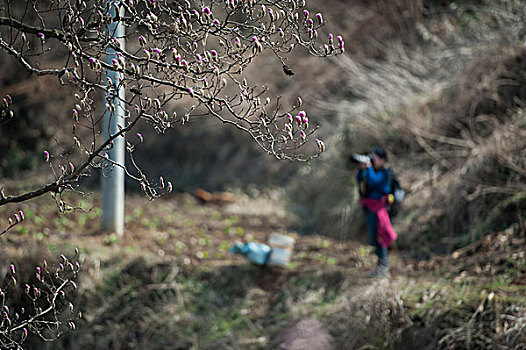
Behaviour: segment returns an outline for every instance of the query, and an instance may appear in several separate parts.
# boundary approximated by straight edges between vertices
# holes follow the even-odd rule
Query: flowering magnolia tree
[[[0,205],[24,201],[49,192],[53,193],[61,210],[69,209],[60,196],[64,191],[74,190],[79,180],[96,168],[108,169],[113,165],[107,154],[117,138],[124,138],[131,161],[125,170],[128,176],[138,181],[146,194],[154,197],[172,189],[172,184],[162,179],[149,180],[134,160],[133,153],[144,136],[130,132],[140,121],[149,124],[159,133],[184,124],[199,116],[212,117],[248,133],[262,149],[280,159],[307,160],[320,154],[303,155],[298,149],[310,141],[316,142],[320,153],[326,148],[320,139],[312,139],[314,130],[305,111],[301,110],[301,98],[288,110],[283,110],[280,100],[272,97],[264,86],[251,84],[243,73],[256,56],[265,51],[271,52],[282,64],[284,75],[294,74],[286,63],[287,55],[299,45],[312,54],[324,57],[344,52],[344,43],[341,37],[330,34],[323,40],[319,40],[319,29],[325,23],[321,13],[310,14],[303,0],[264,1],[250,0],[209,0],[196,2],[171,0],[32,0],[15,6],[16,1],[4,0],[0,10],[0,48],[13,57],[26,69],[37,76],[55,75],[61,84],[76,90],[77,104],[67,112],[71,114],[73,142],[78,153],[76,158],[55,156],[45,149],[42,154],[56,177],[54,181],[30,192],[14,195],[0,191]],[[122,125],[104,141],[99,134],[104,127],[102,115],[116,110],[116,102],[125,107]],[[16,117],[9,108],[15,101],[7,94],[3,99],[0,117],[3,122]],[[118,37],[115,31],[115,22],[126,28],[124,37]],[[184,113],[176,114],[172,108],[174,102],[186,108]],[[7,228],[23,220],[23,214],[17,214]],[[107,101],[104,106],[96,106],[101,92]],[[116,54],[110,63],[103,56],[110,51]],[[49,67],[44,67],[50,55],[57,57]],[[121,88],[126,88],[126,95],[118,94]]]
[[[262,149],[280,159],[305,160],[318,156],[325,148],[323,142],[312,135],[315,130],[299,99],[290,107],[285,108],[279,98],[274,98],[264,85],[250,82],[244,71],[257,56],[267,50],[282,65],[284,77],[295,74],[287,64],[287,56],[298,46],[316,56],[325,57],[344,52],[343,38],[319,33],[325,21],[321,13],[310,13],[302,0],[114,0],[0,0],[0,50],[14,58],[22,68],[37,76],[55,76],[65,88],[74,90],[76,102],[64,112],[71,116],[72,140],[56,140],[74,145],[74,151],[63,155],[54,155],[49,150],[43,150],[44,161],[49,164],[55,180],[28,192],[17,194],[8,193],[0,187],[0,206],[26,201],[50,192],[61,211],[73,209],[61,195],[66,191],[75,191],[81,178],[88,176],[97,168],[107,172],[115,165],[107,155],[119,137],[125,139],[130,161],[125,168],[126,174],[140,183],[142,189],[150,198],[172,191],[172,184],[162,179],[149,180],[133,158],[134,149],[144,140],[142,134],[131,131],[140,123],[147,123],[159,133],[181,126],[199,117],[211,117],[235,127],[251,136]],[[60,274],[67,269],[64,262],[50,275],[59,280],[57,285],[47,281],[48,290],[42,299],[42,288],[29,286],[28,294],[35,302],[35,311],[23,321],[16,321],[4,299],[0,328],[0,347],[9,347],[22,341],[28,331],[40,332],[44,327],[59,333],[59,313],[57,301],[70,280]],[[0,124],[17,117],[10,108],[17,102],[5,91],[1,103]],[[105,113],[122,113],[118,129],[103,140],[101,133],[109,127],[103,123]],[[24,220],[24,213],[18,210],[0,230],[0,236]],[[310,142],[317,144],[318,152],[305,155],[299,148]],[[115,24],[125,28],[125,34],[118,34]],[[183,113],[174,113],[175,103]],[[40,316],[54,315],[50,321]],[[111,51],[113,59],[104,59]],[[36,323],[36,319],[45,319],[45,323]]]

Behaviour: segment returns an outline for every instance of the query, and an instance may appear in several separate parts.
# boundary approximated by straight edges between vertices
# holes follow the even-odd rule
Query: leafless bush
[[[339,335],[340,348],[358,348],[367,344],[373,344],[396,343],[400,338],[402,330],[408,321],[404,319],[403,311],[403,304],[397,291],[393,289],[388,279],[383,279],[366,285],[349,287],[350,292],[342,294],[340,298],[334,303],[335,311],[331,318],[331,332]],[[353,283],[350,279],[347,283]]]
[[[524,330],[526,329],[526,311],[524,307],[512,306],[508,306],[501,314],[492,304],[496,302],[492,299],[494,295],[490,293],[487,298],[480,304],[467,322],[461,326],[453,329],[446,330],[444,335],[440,338],[437,344],[440,349],[474,348],[479,349],[487,348],[496,349],[522,349],[526,348],[526,338]]]

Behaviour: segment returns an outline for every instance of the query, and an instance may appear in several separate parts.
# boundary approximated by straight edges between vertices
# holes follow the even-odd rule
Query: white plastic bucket
[[[291,257],[293,248],[295,242],[294,238],[289,236],[278,234],[271,234],[268,240],[268,244],[272,249],[267,264],[285,267],[289,267]]]

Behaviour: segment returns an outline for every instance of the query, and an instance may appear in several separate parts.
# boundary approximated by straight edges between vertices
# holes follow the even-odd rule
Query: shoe
[[[376,270],[369,274],[368,277],[372,278],[381,277],[387,277],[389,274],[388,268],[387,266],[379,265]]]

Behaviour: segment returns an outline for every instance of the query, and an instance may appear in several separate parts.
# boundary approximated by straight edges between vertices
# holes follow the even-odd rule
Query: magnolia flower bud
[[[136,135],[140,142],[142,143],[143,142],[143,138],[142,134],[138,133]]]
[[[316,142],[320,152],[326,151],[325,150],[325,144],[320,139],[316,139]]]
[[[302,118],[299,116],[295,116],[296,123],[299,125],[301,125],[302,121]]]
[[[49,162],[50,158],[50,155],[48,151],[46,149],[44,152],[44,158],[46,162]]]
[[[213,59],[216,60],[218,59],[218,54],[216,50],[210,50],[210,53]]]
[[[318,13],[317,12],[316,17],[320,26],[321,25],[324,23],[322,14],[320,13]]]
[[[151,55],[149,51],[145,49],[143,49],[143,51],[148,61],[151,59]]]

